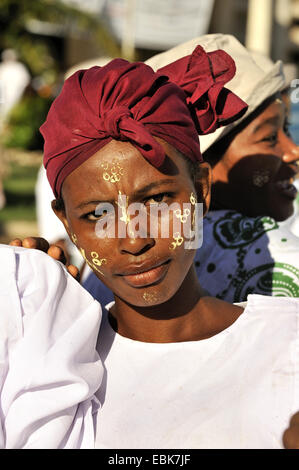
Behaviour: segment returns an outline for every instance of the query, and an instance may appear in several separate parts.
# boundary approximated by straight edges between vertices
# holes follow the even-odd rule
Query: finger
[[[297,426],[295,425],[299,426],[299,412],[298,412],[296,413],[292,416],[292,417],[290,421],[290,426]]]
[[[38,237],[25,237],[27,238],[23,239],[22,246],[26,248],[37,249],[46,253],[49,248],[49,243],[44,238]]]
[[[289,428],[284,432],[283,437],[283,444],[286,450],[287,449],[299,449],[299,426],[297,425]]]
[[[75,266],[73,265],[69,265],[67,268],[68,271],[79,283],[80,279],[80,273],[79,269]]]
[[[48,250],[47,253],[53,258],[63,263],[64,264],[66,264],[66,259],[65,255],[63,251],[59,246],[55,245],[51,245]]]
[[[15,246],[20,247],[22,246],[22,241],[19,239],[17,238],[9,242],[10,247],[11,246]]]

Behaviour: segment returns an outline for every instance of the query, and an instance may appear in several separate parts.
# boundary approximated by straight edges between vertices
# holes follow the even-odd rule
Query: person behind
[[[96,349],[97,335],[101,319],[101,308],[98,302],[93,299],[66,270],[62,265],[40,251],[4,245],[0,245],[1,268],[0,273],[0,407],[0,449],[15,449],[92,448],[94,444],[94,435],[93,416],[100,405],[94,395],[102,381],[104,369]]]
[[[240,117],[246,110],[245,104],[223,86],[235,73],[234,61],[223,51],[206,52],[199,45],[192,54],[155,73],[148,65],[116,59],[107,65],[77,72],[65,82],[62,92],[55,101],[41,130],[45,140],[45,164],[49,181],[56,197],[53,207],[72,240],[96,275],[114,294],[114,302],[106,306],[108,312],[102,320],[97,349],[106,369],[97,395],[102,409],[97,413],[95,448],[278,448],[282,446],[282,434],[298,407],[298,357],[292,353],[298,346],[298,299],[250,295],[246,304],[233,305],[205,294],[198,281],[194,265],[195,247],[188,246],[189,236],[183,230],[188,220],[195,229],[197,203],[203,204],[205,213],[209,204],[210,172],[199,151],[198,136]],[[176,202],[180,208],[172,214],[169,234],[164,237],[152,233],[147,223],[153,209]],[[134,225],[131,203],[141,204],[146,217],[138,220],[138,230]],[[107,236],[107,226],[115,230],[125,229],[125,236]],[[171,224],[176,221],[181,229],[175,232]],[[162,216],[158,215],[155,219],[161,228]],[[115,223],[115,211],[121,216]]]
[[[152,58],[148,62],[154,69],[162,66],[191,52],[195,44],[201,44],[209,51],[219,48],[233,56],[237,67],[236,74],[228,87],[249,104],[247,112],[240,119],[201,138],[201,146],[204,158],[212,167],[212,186],[211,209],[204,221],[203,237],[204,241],[203,247],[197,251],[195,262],[197,274],[203,287],[209,290],[210,294],[231,302],[245,301],[249,293],[258,293],[267,295],[299,297],[299,239],[293,234],[289,222],[293,212],[297,190],[293,183],[298,171],[299,149],[288,134],[288,111],[284,95],[286,86],[281,61],[274,64],[269,60],[250,52],[232,35],[214,34],[199,37]]]
[[[20,99],[26,88],[29,84],[31,79],[30,75],[25,65],[19,61],[16,51],[12,49],[6,49],[2,51],[0,67],[0,131],[12,108]]]

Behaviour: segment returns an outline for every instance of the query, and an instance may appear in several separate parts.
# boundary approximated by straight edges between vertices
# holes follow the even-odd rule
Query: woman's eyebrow
[[[261,123],[257,124],[253,130],[253,134],[257,133],[260,129],[268,125],[278,125],[281,119],[281,115],[279,114],[275,114],[277,115],[272,116],[267,119],[263,120]]]
[[[86,207],[87,206],[92,205],[96,205],[108,203],[113,204],[114,202],[114,200],[108,200],[110,201],[104,200],[90,200],[92,201],[88,201],[80,203],[79,205],[74,208],[77,209],[82,209]]]
[[[157,189],[166,184],[176,184],[176,181],[173,179],[163,179],[165,180],[161,180],[153,182],[135,191],[134,192],[136,196],[139,196],[147,193],[151,190],[153,189]]]
[[[143,195],[149,192],[150,190],[159,188],[164,185],[167,184],[176,184],[176,181],[173,179],[163,179],[165,180],[161,180],[153,182],[135,191],[134,192],[134,196],[138,196]],[[82,202],[77,206],[76,205],[75,209],[82,209],[87,206],[90,205],[95,205],[107,203],[114,204],[116,200],[112,199],[110,200],[93,200]]]

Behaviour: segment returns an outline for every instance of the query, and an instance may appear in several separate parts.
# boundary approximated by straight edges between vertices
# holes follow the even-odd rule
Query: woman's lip
[[[160,265],[143,272],[135,274],[129,274],[121,276],[127,284],[133,287],[143,287],[158,283],[164,278],[169,268],[170,259]]]
[[[275,184],[276,188],[279,192],[281,194],[290,199],[295,199],[297,195],[297,188],[292,184],[291,180],[285,179],[287,180],[281,180],[276,182]]]

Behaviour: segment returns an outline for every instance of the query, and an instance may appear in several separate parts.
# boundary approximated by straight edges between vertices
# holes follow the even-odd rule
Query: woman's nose
[[[120,252],[123,253],[127,253],[131,254],[135,256],[140,255],[145,252],[149,250],[155,243],[154,239],[150,238],[146,238],[136,237],[137,238],[127,236],[126,238],[122,238],[119,240],[119,244]]]
[[[282,158],[284,162],[288,163],[292,163],[297,161],[298,159],[299,161],[299,147],[292,139],[292,138],[283,132],[282,131],[280,138],[281,147],[283,152]]]

